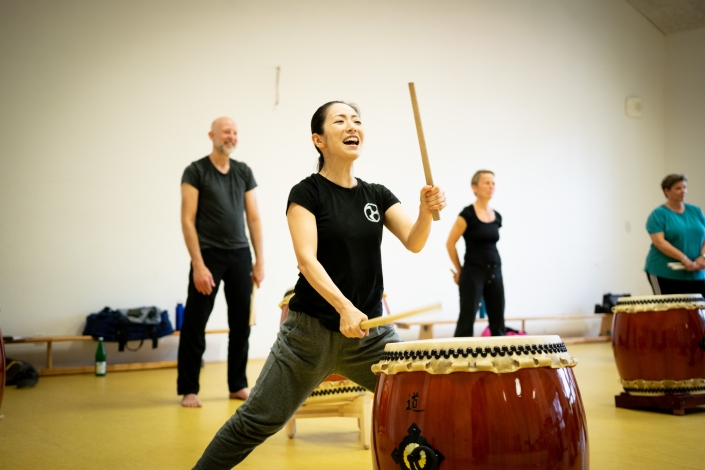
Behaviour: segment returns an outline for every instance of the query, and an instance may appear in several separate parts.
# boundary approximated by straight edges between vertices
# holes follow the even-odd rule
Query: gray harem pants
[[[379,361],[386,344],[401,341],[391,326],[372,327],[367,338],[347,338],[339,332],[332,332],[321,325],[319,320],[303,313],[290,311],[280,331],[249,398],[238,408],[236,412],[219,430],[194,468],[200,470],[230,469],[246,458],[255,447],[280,430],[319,384],[330,374],[339,374],[374,392],[376,377],[371,371],[371,366]]]

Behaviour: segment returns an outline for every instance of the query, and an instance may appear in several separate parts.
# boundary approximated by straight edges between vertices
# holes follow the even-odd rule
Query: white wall
[[[667,167],[670,172],[687,174],[689,180],[687,201],[705,209],[705,28],[701,28],[667,36],[666,113],[666,145]]]
[[[472,201],[468,178],[478,168],[491,168],[497,175],[496,207],[504,217],[500,250],[503,258],[507,298],[506,316],[589,313],[605,292],[649,293],[641,267],[649,244],[642,224],[661,196],[648,188],[664,174],[664,91],[665,37],[627,3],[608,0],[508,0],[360,1],[350,5],[321,1],[232,1],[172,2],[164,0],[110,2],[37,0],[32,2],[0,1],[0,324],[7,335],[80,334],[86,315],[102,308],[156,305],[171,310],[186,294],[188,261],[179,226],[179,181],[186,164],[209,153],[208,126],[213,117],[230,114],[240,125],[241,140],[234,156],[254,168],[264,226],[267,276],[257,298],[258,324],[251,337],[251,357],[265,356],[279,326],[278,300],[298,276],[285,222],[285,202],[291,186],[314,171],[315,159],[308,126],[312,112],[330,99],[353,100],[361,106],[367,133],[366,152],[355,168],[359,178],[388,185],[413,215],[423,175],[406,82],[415,80],[435,179],[448,193],[449,204],[422,254],[412,255],[387,233],[383,246],[386,288],[392,313],[442,301],[444,318],[457,316],[457,290],[451,279],[444,241],[459,211]],[[175,358],[176,340],[169,337],[156,352],[125,356],[109,353],[111,362],[145,357]],[[643,97],[645,116],[638,121],[624,116],[624,99],[632,94]],[[80,363],[92,345],[72,344],[57,362]],[[211,337],[206,360],[225,358],[224,338]],[[208,327],[226,327],[225,303],[220,298]],[[275,107],[275,67],[281,66],[280,103]],[[40,349],[27,347],[25,352],[42,364]],[[589,323],[571,328],[595,328]]]

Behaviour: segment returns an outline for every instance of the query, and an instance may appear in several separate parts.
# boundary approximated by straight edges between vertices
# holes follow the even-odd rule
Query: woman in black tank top
[[[502,216],[488,205],[494,191],[494,173],[488,170],[480,170],[472,177],[471,186],[477,198],[475,203],[463,209],[450,232],[446,246],[450,257],[455,267],[454,280],[459,287],[460,299],[460,312],[454,337],[473,337],[474,321],[480,302],[484,299],[492,336],[505,336],[504,313],[505,302],[500,258],[496,245],[502,223]],[[466,244],[465,263],[461,266],[455,245],[462,235]]]

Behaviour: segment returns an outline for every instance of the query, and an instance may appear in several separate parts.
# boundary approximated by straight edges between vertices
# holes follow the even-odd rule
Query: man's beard
[[[226,144],[223,144],[218,147],[217,147],[220,153],[221,152],[223,154],[230,155],[234,149],[235,147],[234,145],[230,147],[227,147]]]

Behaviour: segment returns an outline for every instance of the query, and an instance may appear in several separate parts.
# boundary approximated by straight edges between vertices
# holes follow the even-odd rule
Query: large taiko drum
[[[577,363],[568,353],[558,335],[426,340],[387,344],[381,361],[372,368],[377,377],[373,411],[373,469],[378,470],[468,470],[589,469],[588,439],[585,414],[579,390],[572,369]]]
[[[334,374],[328,376],[324,380],[310,395],[303,404],[306,405],[326,403],[347,402],[351,401],[355,398],[369,393],[365,388],[352,381],[340,375]],[[294,287],[288,289],[279,305],[281,309],[281,322],[283,323],[287,316],[289,311],[289,300],[294,296]]]
[[[678,294],[629,297],[621,297],[613,308],[614,314],[612,333],[612,346],[617,367],[624,390],[631,395],[655,396],[669,394],[704,394],[705,388],[705,300],[701,294]]]

